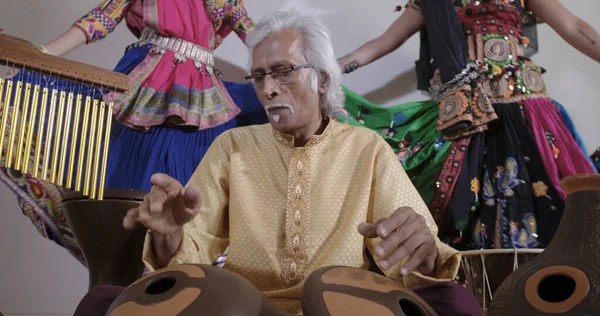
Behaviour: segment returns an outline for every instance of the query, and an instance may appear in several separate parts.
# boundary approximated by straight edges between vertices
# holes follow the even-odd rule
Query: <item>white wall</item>
[[[0,309],[5,315],[70,315],[87,289],[87,271],[61,248],[39,236],[27,218],[22,215],[11,192],[2,185],[0,189],[0,200],[3,206],[0,216]],[[598,75],[600,71],[600,65],[575,50],[563,41],[547,26],[543,25],[539,29],[541,51],[533,58],[548,70],[545,78],[551,96],[566,106],[576,123],[589,151],[599,146],[597,120],[600,116]],[[375,1],[353,0],[288,0],[283,5],[274,0],[246,0],[247,9],[254,19],[258,19],[270,11],[293,5],[299,9],[309,9],[321,14],[332,30],[337,55],[342,56],[385,30],[398,14],[393,10],[397,4],[403,4],[405,0],[383,0]],[[20,37],[36,44],[47,42],[67,29],[71,23],[101,1],[97,0],[0,0],[0,25],[8,34]],[[418,36],[414,36],[400,49],[369,66],[344,77],[344,84],[351,89],[364,95],[373,102],[388,105],[427,98],[415,89],[414,61],[418,58]],[[112,69],[122,54],[124,48],[135,39],[122,23],[111,36],[104,41],[80,48],[66,57],[106,68]],[[234,35],[226,39],[216,53],[220,66],[226,71],[225,80],[242,81],[247,57],[246,49]],[[561,0],[575,13],[600,31],[600,22],[596,15],[600,8],[600,2],[589,0]]]

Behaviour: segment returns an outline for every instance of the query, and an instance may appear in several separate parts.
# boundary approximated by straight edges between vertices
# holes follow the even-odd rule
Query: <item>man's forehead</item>
[[[298,63],[298,59],[304,59],[302,52],[302,46],[303,42],[301,33],[296,31],[286,31],[270,34],[254,48],[252,71],[258,71],[280,67]]]

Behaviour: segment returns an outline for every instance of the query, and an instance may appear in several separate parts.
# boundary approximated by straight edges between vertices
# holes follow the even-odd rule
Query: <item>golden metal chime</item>
[[[0,134],[0,166],[73,190],[78,191],[92,199],[103,199],[113,107],[112,102],[106,103],[87,94],[82,94],[82,87],[95,87],[105,91],[125,92],[128,88],[126,75],[64,58],[45,54],[26,40],[0,33],[0,65],[42,75],[50,81],[60,79],[74,83],[67,87],[23,80],[19,76],[12,78],[0,77],[0,107],[1,111]]]

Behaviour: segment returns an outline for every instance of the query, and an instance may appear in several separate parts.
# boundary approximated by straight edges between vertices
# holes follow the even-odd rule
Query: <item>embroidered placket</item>
[[[310,157],[308,148],[297,148],[293,150],[289,165],[288,190],[286,216],[286,242],[281,262],[282,268],[282,277],[285,283],[290,286],[297,284],[304,278],[304,273],[308,260],[306,249],[310,207],[309,203],[310,199]]]

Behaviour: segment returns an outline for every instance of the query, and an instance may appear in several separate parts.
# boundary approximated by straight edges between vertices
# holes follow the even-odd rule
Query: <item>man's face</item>
[[[321,118],[319,100],[324,88],[320,87],[317,91],[312,91],[310,76],[314,70],[310,68],[289,69],[290,66],[306,65],[307,63],[302,51],[303,40],[301,33],[294,31],[283,31],[285,32],[271,34],[254,48],[251,74],[255,76],[273,71],[279,71],[275,75],[275,79],[270,75],[253,79],[257,95],[261,103],[267,112],[271,124],[274,129],[284,133],[291,134],[312,122],[320,122]]]

